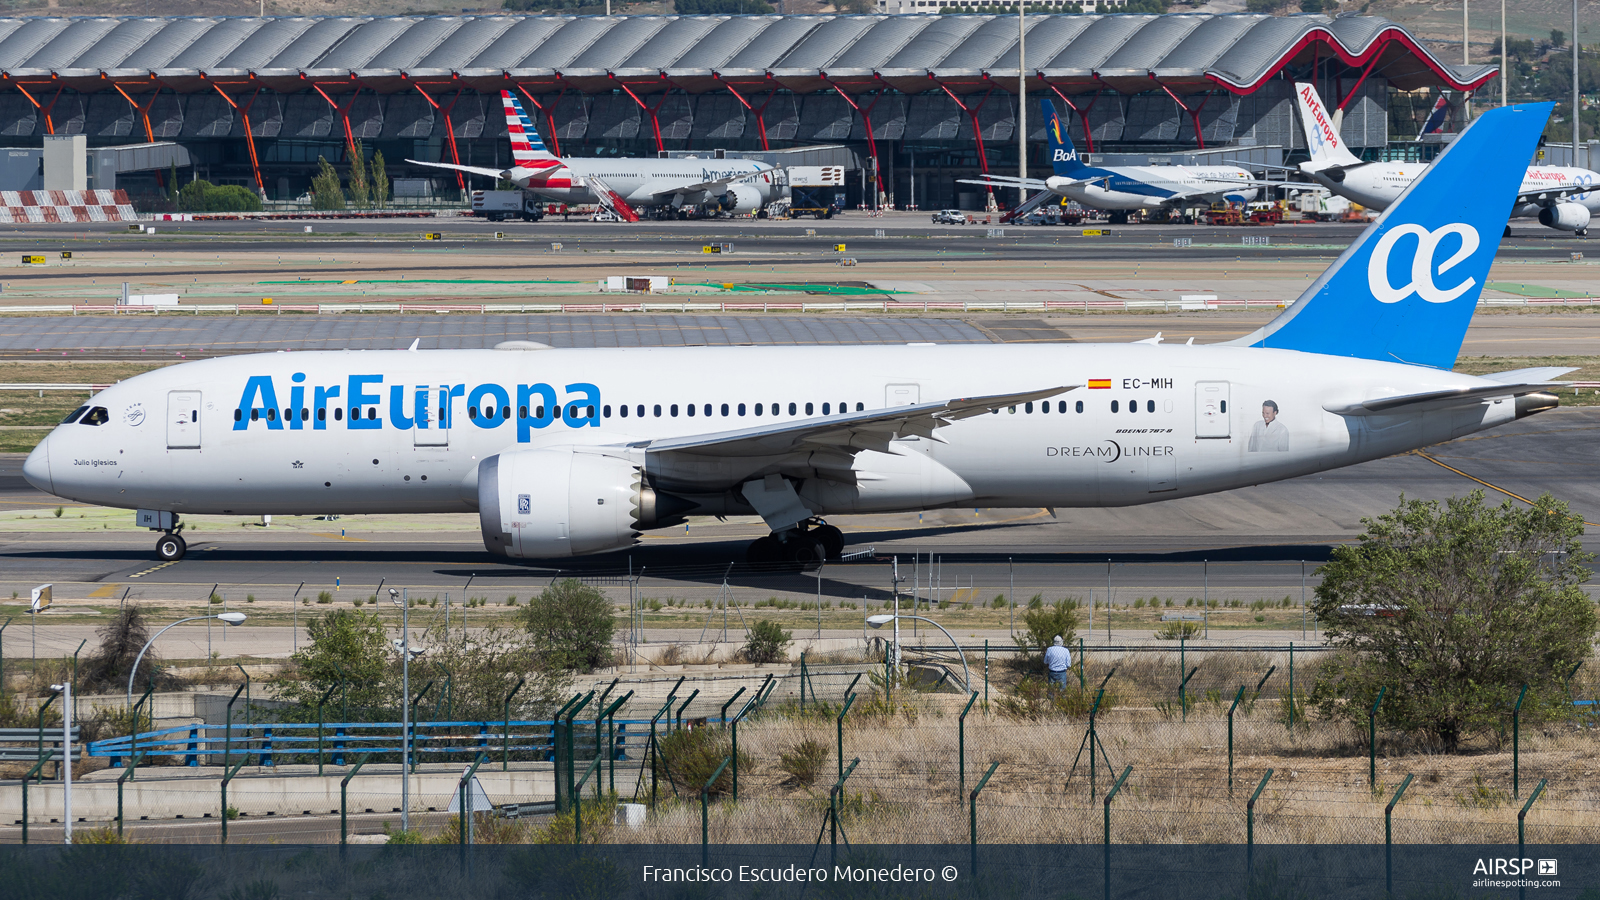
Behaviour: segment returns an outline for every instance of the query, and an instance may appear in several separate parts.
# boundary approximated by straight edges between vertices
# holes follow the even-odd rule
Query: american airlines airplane
[[[1300,164],[1299,170],[1334,193],[1372,209],[1383,210],[1429,167],[1424,163],[1362,161],[1347,148],[1315,88],[1310,84],[1296,83],[1296,95],[1311,159]],[[1600,190],[1591,190],[1600,180],[1600,174],[1581,168],[1548,166],[1528,166],[1511,207],[1510,218],[1537,218],[1541,225],[1585,236],[1593,212],[1600,211]],[[1438,113],[1436,109],[1424,131],[1433,125]]]
[[[783,188],[775,182],[776,168],[764,162],[736,159],[633,159],[561,158],[549,152],[517,98],[509,90],[501,90],[514,164],[510,170],[408,160],[412,164],[466,172],[510,181],[518,187],[559,203],[600,203],[630,222],[638,219],[637,209],[653,210],[659,215],[683,215],[697,207],[705,211],[753,214],[781,196]]]
[[[1548,102],[1488,111],[1281,315],[1251,335],[1219,345],[1163,344],[1159,336],[1129,344],[942,345],[560,349],[516,341],[488,349],[269,353],[190,362],[140,375],[100,392],[64,420],[25,460],[24,475],[35,487],[70,500],[136,510],[137,521],[159,532],[155,554],[166,561],[184,557],[183,515],[477,513],[487,549],[517,559],[556,558],[628,548],[643,531],[680,523],[688,516],[759,515],[772,532],[749,545],[749,560],[799,565],[838,554],[844,537],[825,517],[948,507],[1106,507],[1207,494],[1357,464],[1490,428],[1557,406],[1550,380],[1571,369],[1524,369],[1479,377],[1451,371],[1499,243],[1505,213],[1552,106]]]
[[[1035,197],[1011,214],[1014,218],[1053,196],[1071,199],[1086,207],[1112,211],[1112,224],[1125,223],[1129,211],[1208,206],[1217,200],[1243,204],[1257,197],[1256,179],[1247,171],[1236,166],[1090,166],[1083,163],[1051,100],[1041,101],[1053,175],[1043,181],[1009,176],[984,176],[984,180],[961,180],[965,183],[1047,190],[1047,194]]]

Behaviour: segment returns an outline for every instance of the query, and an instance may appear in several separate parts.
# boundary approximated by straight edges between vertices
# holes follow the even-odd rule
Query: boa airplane
[[[478,513],[485,547],[508,558],[556,558],[628,548],[641,533],[695,516],[760,515],[772,532],[748,547],[751,561],[802,564],[839,553],[844,537],[823,516],[960,507],[1109,507],[1207,494],[1357,464],[1488,429],[1558,405],[1549,381],[1570,369],[1527,369],[1477,377],[1451,371],[1495,254],[1505,218],[1552,105],[1532,104],[1487,111],[1280,316],[1253,334],[1222,344],[1048,344],[555,349],[523,341],[487,349],[269,353],[190,362],[136,376],[100,392],[52,431],[24,462],[28,482],[63,499],[137,510],[137,521],[160,532],[155,551],[164,561],[183,558],[182,515]]]

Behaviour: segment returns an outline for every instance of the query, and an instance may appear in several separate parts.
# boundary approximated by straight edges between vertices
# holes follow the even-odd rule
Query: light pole
[[[963,684],[963,690],[970,690],[970,674],[964,654],[959,644],[942,625],[931,619],[913,615],[881,614],[868,617],[867,622],[872,628],[879,628],[886,624],[894,622],[898,628],[898,619],[903,618],[919,620],[934,625],[950,639],[962,661],[964,673]]]
[[[402,660],[402,831],[409,831],[409,664],[410,656],[408,622],[408,604],[397,589],[389,588],[389,595],[392,602],[402,609],[402,637],[400,643],[400,651]]]
[[[229,612],[221,614],[189,617],[178,620],[163,628],[147,641],[136,658],[128,679],[127,694],[127,705],[131,715],[133,706],[131,696],[134,680],[143,656],[159,637],[171,628],[188,622],[213,619],[221,620],[227,625],[235,626],[243,623],[248,618],[245,614],[237,612]]]
[[[71,732],[73,717],[72,706],[73,702],[71,682],[60,684],[52,684],[49,689],[63,695],[63,757],[62,768],[64,783],[63,816],[65,844],[72,844],[72,755]]]

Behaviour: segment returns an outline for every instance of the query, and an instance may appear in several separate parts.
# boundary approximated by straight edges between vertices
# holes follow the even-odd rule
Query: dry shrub
[[[814,786],[826,763],[830,752],[828,745],[820,741],[808,738],[781,755],[778,768],[788,776],[786,783],[798,786],[809,787]]]

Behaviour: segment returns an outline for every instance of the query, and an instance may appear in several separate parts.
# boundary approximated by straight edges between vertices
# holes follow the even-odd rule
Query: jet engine
[[[1581,204],[1570,202],[1563,202],[1541,209],[1537,218],[1541,225],[1559,230],[1585,234],[1591,217],[1589,210]]]
[[[478,466],[478,495],[481,531],[486,548],[496,554],[516,558],[556,558],[597,553],[629,546],[641,530],[672,524],[681,513],[695,507],[694,502],[668,495],[657,495],[639,468],[627,460],[595,453],[555,448],[508,451],[485,459]]]
[[[764,197],[763,192],[753,185],[731,185],[719,199],[718,204],[723,211],[734,213],[755,214],[764,204]]]

